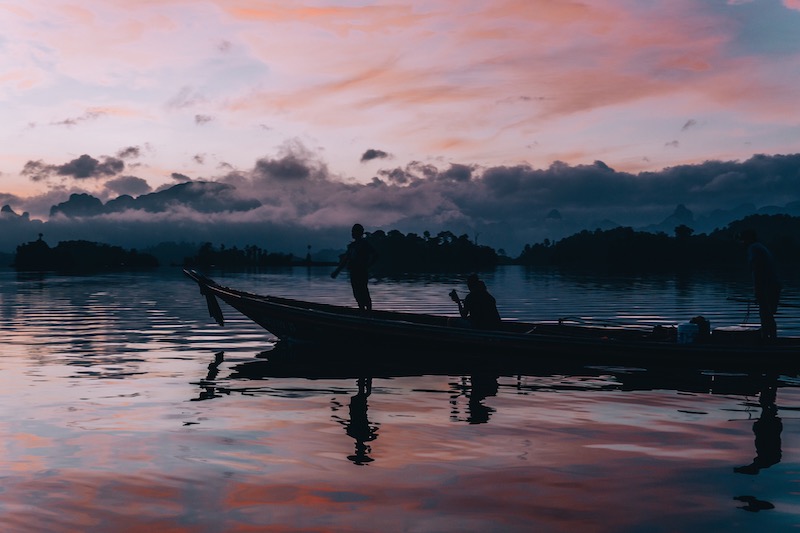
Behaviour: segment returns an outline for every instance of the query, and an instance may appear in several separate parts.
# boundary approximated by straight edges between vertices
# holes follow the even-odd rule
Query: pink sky
[[[20,172],[29,160],[60,166],[86,153],[98,159],[137,146],[141,156],[126,170],[155,188],[170,182],[173,171],[197,179],[212,179],[232,168],[249,169],[261,157],[276,157],[291,144],[313,152],[340,180],[366,182],[382,169],[401,167],[414,160],[444,166],[455,163],[484,167],[525,163],[543,169],[558,159],[574,166],[601,160],[616,169],[635,172],[712,159],[743,160],[755,154],[796,153],[800,130],[796,112],[800,72],[800,1],[708,1],[710,2],[603,0],[588,3],[515,0],[489,2],[433,0],[425,2],[304,1],[69,0],[55,4],[41,0],[9,0],[0,5],[0,104],[4,109],[0,129],[0,191],[20,195],[43,194],[49,187],[99,189],[100,182],[32,181]],[[367,149],[381,150],[387,157],[360,162]]]

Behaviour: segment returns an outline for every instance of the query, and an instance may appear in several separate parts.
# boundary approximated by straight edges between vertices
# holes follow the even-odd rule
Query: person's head
[[[359,238],[363,236],[364,232],[364,228],[361,224],[357,223],[355,224],[354,224],[351,230],[351,234],[353,238]]]
[[[747,229],[740,231],[737,235],[737,239],[741,242],[745,244],[751,244],[757,241],[757,236],[755,231],[751,229]]]
[[[476,273],[474,273],[469,275],[466,281],[467,286],[470,291],[477,290],[481,287],[481,282]]]

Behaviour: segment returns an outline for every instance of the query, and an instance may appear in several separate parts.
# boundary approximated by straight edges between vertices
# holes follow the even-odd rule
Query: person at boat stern
[[[467,277],[467,286],[470,291],[462,301],[455,292],[451,292],[451,297],[458,305],[460,314],[463,320],[467,321],[469,326],[475,329],[483,329],[487,330],[496,329],[501,325],[501,318],[496,305],[496,300],[489,292],[484,282],[474,273]]]
[[[351,234],[353,241],[347,245],[347,249],[336,269],[330,275],[335,279],[344,268],[348,269],[354,297],[360,309],[365,310],[372,310],[372,302],[368,287],[369,267],[376,261],[378,254],[371,244],[364,237],[364,227],[357,223],[352,226]]]
[[[755,300],[758,306],[761,325],[761,339],[772,343],[777,337],[777,328],[775,317],[779,303],[781,284],[779,280],[776,262],[772,254],[766,246],[759,241],[754,230],[745,230],[739,233],[739,240],[747,246],[747,263],[752,276]]]

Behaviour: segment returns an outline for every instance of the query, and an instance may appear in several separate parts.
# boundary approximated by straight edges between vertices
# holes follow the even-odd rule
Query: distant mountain
[[[222,183],[197,181],[182,183],[163,190],[134,198],[128,195],[123,195],[104,204],[97,198],[88,194],[72,194],[68,200],[50,208],[50,216],[63,215],[67,217],[87,217],[110,213],[118,213],[128,210],[139,210],[153,213],[164,212],[179,205],[201,213],[209,213],[231,211],[249,211],[262,205],[258,200],[240,197],[234,186]]]
[[[646,231],[655,233],[662,232],[670,235],[674,233],[675,226],[685,225],[693,229],[695,224],[693,212],[680,203],[676,208],[674,212],[661,222],[656,224],[639,228],[640,231]]]

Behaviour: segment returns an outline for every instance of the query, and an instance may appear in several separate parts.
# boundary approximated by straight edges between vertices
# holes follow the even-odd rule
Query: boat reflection
[[[261,353],[253,360],[234,363],[225,377],[219,378],[220,367],[224,360],[223,352],[216,353],[205,378],[197,383],[201,390],[195,400],[208,400],[235,393],[250,395],[285,395],[281,385],[295,379],[344,381],[355,385],[355,393],[349,396],[348,404],[333,399],[333,419],[355,443],[353,452],[345,457],[355,465],[364,466],[374,461],[372,444],[378,437],[380,424],[372,422],[368,415],[368,403],[373,391],[373,380],[405,377],[438,375],[456,378],[450,382],[451,421],[474,425],[490,423],[498,407],[491,399],[504,393],[515,394],[551,393],[555,391],[648,391],[671,390],[684,393],[731,395],[759,398],[760,415],[753,425],[756,455],[750,464],[736,467],[734,471],[739,474],[753,475],[780,462],[782,424],[776,403],[779,380],[777,375],[735,374],[717,374],[700,369],[657,369],[579,365],[553,362],[519,365],[494,366],[489,359],[478,364],[475,360],[438,362],[435,353],[417,353],[412,360],[383,353],[371,360],[337,359],[335,353],[317,349],[299,352],[278,343],[274,348]],[[769,504],[745,495],[736,497],[747,511],[767,509]]]

